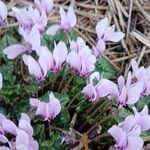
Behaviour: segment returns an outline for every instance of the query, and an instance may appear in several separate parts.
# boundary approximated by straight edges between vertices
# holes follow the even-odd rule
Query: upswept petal
[[[7,8],[3,1],[0,1],[0,16],[3,20],[6,19],[7,15]]]
[[[86,60],[86,67],[88,72],[92,72],[95,68],[96,58],[94,55],[92,55],[89,57],[90,58]]]
[[[36,115],[41,115],[45,117],[47,116],[46,109],[46,103],[42,102],[40,102],[38,106],[36,111]]]
[[[58,32],[61,28],[59,24],[56,24],[52,25],[47,29],[46,34],[53,36]]]
[[[29,41],[32,46],[32,50],[34,50],[38,53],[37,54],[41,53],[38,51],[40,51],[41,43],[40,39],[40,35],[39,31],[36,26],[34,26],[31,31],[29,37]]]
[[[76,52],[72,51],[68,54],[66,61],[70,66],[72,68],[76,70],[76,71],[80,71],[81,69],[81,62],[80,58]]]
[[[30,104],[33,106],[38,107],[39,103],[40,105],[40,100],[35,98],[30,98]]]
[[[104,40],[103,39],[99,39],[96,46],[97,51],[98,49],[99,55],[103,55],[102,54],[106,48],[106,45]]]
[[[68,28],[67,15],[65,11],[61,5],[60,9],[60,13],[61,21],[61,25],[64,29],[67,25],[67,29]]]
[[[108,28],[109,22],[108,24],[108,20],[109,19],[105,18],[103,19],[99,22],[98,23],[96,26],[96,32],[99,39],[102,39],[104,35],[107,28]]]
[[[0,90],[2,88],[3,84],[3,77],[1,73],[0,74]]]
[[[11,120],[7,119],[3,119],[2,122],[2,126],[5,131],[14,135],[16,135],[17,126],[16,128],[16,126]]]
[[[114,32],[111,36],[107,37],[107,41],[115,42],[119,42],[121,40],[125,37],[125,34],[122,32]]]
[[[67,14],[67,20],[70,27],[71,28],[72,28],[76,25],[77,21],[76,14],[75,16],[74,10],[72,6],[69,6]]]
[[[115,125],[111,127],[108,131],[109,135],[110,133],[112,137],[113,135],[113,137],[116,141],[116,143],[120,143],[120,141],[124,133],[122,129],[119,127]]]
[[[126,103],[128,104],[132,104],[136,103],[139,99],[143,88],[143,83],[142,82],[138,82],[129,87],[128,92],[127,90],[128,99]]]
[[[109,41],[109,40],[113,34],[115,30],[115,25],[111,25],[113,26],[108,27],[106,31],[105,32],[103,40],[104,38],[104,41]]]
[[[68,51],[67,50],[66,44],[62,41],[61,40],[55,48],[53,52],[53,57],[57,65],[61,65],[66,59]]]
[[[38,63],[32,56],[28,55],[23,55],[23,59],[25,63],[26,64],[27,64],[30,74],[36,77],[36,79],[40,79],[44,77],[43,76],[41,70],[41,69]]]
[[[27,122],[27,121],[23,119],[19,122],[19,126],[22,130],[26,131],[29,136],[32,136],[33,134],[33,129],[29,122]]]
[[[29,143],[30,141],[29,141],[29,137],[28,134],[25,131],[19,129],[17,130],[17,136],[16,136],[16,148],[19,148],[20,150],[22,150],[20,149],[22,147],[22,148],[27,147],[28,149]],[[23,146],[23,147],[22,146]]]
[[[119,76],[118,81],[118,86],[120,91],[122,91],[122,90],[125,85],[125,80],[123,76]]]
[[[20,44],[13,44],[15,45],[11,45],[5,48],[3,52],[5,54],[6,54],[8,59],[14,59],[15,58],[20,54],[24,52],[25,52],[24,46]]]
[[[144,144],[143,140],[139,137],[128,137],[128,144],[126,148],[126,150],[142,150],[143,144]]]
[[[56,98],[55,97],[52,92],[49,97],[49,101],[50,109],[53,109],[53,115],[56,116],[60,113],[61,109],[61,105],[58,99]]]
[[[89,84],[84,87],[82,92],[87,96],[89,100],[93,102],[93,101],[97,100],[98,96],[97,98],[97,93],[95,88],[91,83]]]

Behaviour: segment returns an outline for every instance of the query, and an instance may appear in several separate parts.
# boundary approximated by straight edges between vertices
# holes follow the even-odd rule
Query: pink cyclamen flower
[[[19,9],[15,7],[14,7],[11,9],[15,12],[16,16],[17,19],[20,25],[25,29],[31,31],[31,30],[35,25],[41,34],[41,32],[43,32],[47,24],[47,16],[44,10],[41,13],[37,10],[39,9],[32,9],[34,8],[30,5],[28,9],[22,8],[24,9]]]
[[[116,94],[117,98],[117,102],[118,101],[120,105],[133,104],[135,104],[139,99],[142,92],[143,87],[143,83],[141,82],[132,83],[131,80],[132,82],[131,77],[131,72],[129,72],[128,75],[126,83],[125,82],[125,78],[124,80],[123,76],[120,76],[118,79],[118,83],[119,93],[118,97]]]
[[[81,37],[77,37],[77,40],[75,41],[71,41],[70,45],[70,49],[76,52],[77,54],[80,50],[81,49],[83,48],[86,47],[86,43],[85,42]]]
[[[147,105],[140,111],[142,112],[138,112],[135,107],[133,107],[134,115],[130,115],[125,119],[124,123],[125,125],[123,126],[129,126],[128,122],[130,121],[130,125],[138,125],[140,126],[142,131],[148,131],[150,128],[150,115],[148,113],[148,109]]]
[[[133,127],[128,130],[128,126],[127,129],[123,129],[119,126],[114,125],[114,126],[109,129],[108,132],[109,133],[112,135],[116,142],[115,146],[117,150],[142,150],[143,144],[143,140],[138,136],[141,134],[141,130],[140,126],[137,125]]]
[[[8,143],[9,147],[9,148],[5,146],[0,146],[0,149],[2,149],[2,148],[11,150],[14,149],[25,149],[34,150],[38,150],[39,148],[37,141],[32,137],[33,135],[33,129],[30,123],[30,119],[28,115],[23,113],[22,113],[21,117],[19,121],[18,127],[10,120],[5,117],[1,115],[0,116],[2,116],[0,120],[1,124],[2,125],[0,125],[4,132],[1,132],[0,135],[0,142],[4,143],[4,144]],[[7,133],[11,134],[16,137],[9,141],[7,137]]]
[[[131,63],[133,71],[133,74],[136,81],[134,82],[139,81],[143,83],[143,89],[141,95],[146,96],[150,94],[150,67],[146,68],[143,66],[142,66],[138,68],[138,66],[137,62],[133,59],[132,58]]]
[[[100,79],[100,76],[98,72],[93,72],[95,73],[91,74],[90,79],[90,83],[87,84],[83,89],[83,93],[88,97],[89,101],[92,101],[93,102],[103,97],[108,96],[110,98],[111,96],[111,99],[116,98],[116,95],[120,94],[119,93],[117,85],[111,81],[107,79]],[[94,79],[98,80],[97,81],[96,85],[95,83],[94,85]]]
[[[117,42],[121,40],[125,35],[124,33],[120,32],[115,32],[115,25],[110,26],[109,23],[108,18],[105,18],[103,19],[99,22],[98,23],[96,26],[96,32],[98,37],[98,41],[96,47],[93,48],[94,53],[96,57],[100,56],[102,54],[106,47],[106,42],[108,41],[113,42]]]
[[[31,53],[32,51],[36,51],[37,55],[39,53],[40,49],[41,42],[40,39],[40,34],[37,28],[34,26],[31,31],[29,31],[20,27],[19,30],[20,35],[22,35],[24,40],[24,44],[14,44],[9,46],[4,49],[3,53],[6,54],[8,59],[13,59],[15,58],[22,53]]]
[[[56,98],[55,97],[52,92],[49,97],[49,101],[47,104],[46,102],[42,102],[38,99],[32,98],[30,100],[30,104],[33,106],[37,107],[36,114],[36,115],[40,115],[44,117],[47,122],[47,120],[50,121],[52,120],[60,113],[61,109],[61,105],[58,99]]]
[[[96,90],[96,86],[94,84],[95,79],[97,83],[98,82],[100,78],[100,76],[99,72],[95,72],[91,74],[89,79],[89,83],[87,83],[87,84],[83,89],[82,91],[86,96],[89,100],[90,101],[92,102],[98,100],[98,94]]]
[[[51,54],[50,50],[47,49],[49,48],[43,47],[41,48],[41,52],[39,56],[39,62],[42,66],[46,66],[44,68],[44,70],[48,70],[47,69],[52,72],[58,73],[62,68],[62,66],[66,59],[68,51],[67,50],[66,44],[62,41],[61,41],[56,45],[55,43],[55,47],[52,53]]]
[[[61,30],[66,31],[66,32],[70,30],[75,26],[77,21],[76,16],[74,12],[74,10],[72,6],[69,6],[68,11],[69,12],[64,12],[66,11],[62,8],[64,7],[60,7],[60,11],[61,23],[59,24],[55,24],[49,27],[47,31],[45,32],[50,35],[55,35],[57,31]]]
[[[72,51],[69,53],[66,60],[70,67],[78,74],[82,77],[87,77],[89,73],[93,71],[95,68],[96,58],[93,54],[92,56],[92,52],[91,50],[88,46],[84,45],[81,46],[79,43],[79,38],[76,40],[78,41],[73,43],[75,44],[71,44]]]
[[[7,14],[7,8],[3,1],[1,0],[0,1],[0,27],[4,26],[5,24],[6,26]]]
[[[48,17],[49,12],[52,10],[53,6],[53,0],[34,0],[34,4],[35,3],[37,7],[40,11],[41,12],[44,10]]]
[[[28,55],[23,54],[25,55],[23,55],[23,60],[25,64],[28,68],[30,74],[34,76],[36,79],[37,80],[41,80],[39,81],[45,80],[45,76],[47,75],[47,71],[49,70],[45,70],[45,67],[44,69],[45,65],[44,67],[40,65],[43,65],[41,64],[35,60],[32,56]]]

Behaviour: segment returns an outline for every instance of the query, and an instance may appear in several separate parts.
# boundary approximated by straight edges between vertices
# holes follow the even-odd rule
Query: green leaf
[[[61,41],[63,41],[67,44],[69,44],[69,37],[67,32],[60,31],[59,30],[56,34],[54,39],[58,42]]]
[[[136,103],[136,108],[139,110],[143,109],[145,105],[149,105],[150,103],[150,94],[149,96],[143,97],[139,98],[141,99]]]
[[[44,141],[45,139],[45,130],[44,121],[43,124],[39,124],[35,126],[34,127],[34,136],[37,137],[37,138],[39,142],[40,143]]]
[[[74,30],[73,30],[69,32],[69,37],[70,35],[71,40],[76,40],[78,36],[78,33]]]
[[[66,108],[64,108],[61,112],[60,116],[61,122],[62,124],[68,126],[69,125],[70,117],[68,112]]]
[[[119,123],[127,117],[128,116],[133,114],[127,109],[123,107],[122,107],[120,108],[119,109],[119,113],[117,118],[116,116],[116,121]]]
[[[96,66],[95,69],[95,71],[97,71],[101,74],[103,78],[111,79],[115,79],[116,77],[116,72],[112,65],[104,58],[99,58],[101,59],[98,59],[95,66]]]

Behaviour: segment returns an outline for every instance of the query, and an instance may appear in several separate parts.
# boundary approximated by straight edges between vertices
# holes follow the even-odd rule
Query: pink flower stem
[[[54,79],[52,83],[51,90],[53,90],[56,82],[59,75],[59,73],[56,73]]]
[[[44,81],[42,81],[42,96],[44,93]]]
[[[67,110],[69,108],[76,98],[80,95],[81,95],[81,91],[79,91],[70,101],[67,107]]]
[[[74,77],[74,74],[72,73],[70,78],[63,89],[62,88],[61,94],[64,94],[67,88]]]
[[[36,79],[36,96],[38,100],[38,81]]]

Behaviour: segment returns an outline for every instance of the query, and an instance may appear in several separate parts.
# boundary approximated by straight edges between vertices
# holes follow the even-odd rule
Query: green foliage
[[[149,105],[150,103],[150,94],[149,96],[143,97],[139,98],[141,99],[136,103],[136,108],[139,110],[143,109],[145,105]]]
[[[104,58],[100,58],[98,61],[97,59],[95,71],[97,71],[101,74],[103,78],[110,79],[115,79],[116,77],[116,72],[112,65]]]
[[[116,116],[116,121],[119,123],[124,120],[127,116],[132,115],[132,113],[127,109],[123,107],[122,107],[118,109],[119,111],[119,113],[117,117]]]

